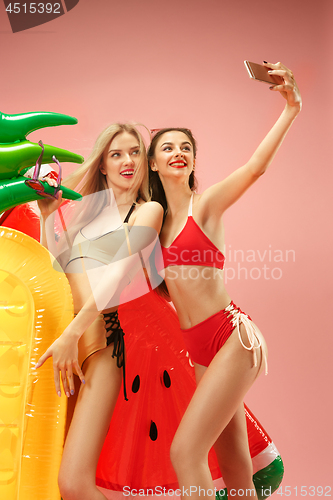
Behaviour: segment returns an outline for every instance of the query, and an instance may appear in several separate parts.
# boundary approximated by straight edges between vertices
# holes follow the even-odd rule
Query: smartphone
[[[278,85],[283,83],[283,79],[279,76],[274,75],[270,75],[268,72],[269,68],[262,65],[245,60],[244,63],[250,77],[250,78],[273,85]]]

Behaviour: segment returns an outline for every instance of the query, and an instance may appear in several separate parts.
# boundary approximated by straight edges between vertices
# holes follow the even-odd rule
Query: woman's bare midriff
[[[211,267],[195,266],[170,266],[165,271],[165,279],[170,295],[172,301],[176,309],[180,323],[181,329],[188,329],[228,306],[231,300],[225,288],[223,280],[223,271],[219,269]]]
[[[73,299],[74,310],[74,314],[78,314],[87,301],[92,295],[91,287],[86,273],[66,273],[67,278],[69,282],[71,288]],[[107,308],[100,312],[106,313],[115,311],[119,307],[115,307]]]

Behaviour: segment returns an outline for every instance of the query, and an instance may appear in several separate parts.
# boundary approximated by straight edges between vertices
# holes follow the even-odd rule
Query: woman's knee
[[[173,466],[176,471],[180,469],[184,463],[188,464],[189,455],[188,444],[181,434],[178,432],[175,436],[172,442],[170,450],[170,456],[171,462]]]
[[[94,489],[96,489],[94,482],[90,483],[86,476],[84,479],[83,475],[77,474],[75,477],[62,469],[60,469],[58,480],[58,484],[60,493],[63,500],[81,500],[89,498],[89,492]]]
[[[176,435],[171,445],[170,452],[170,456],[171,462],[176,472],[182,470],[182,468],[188,469],[190,467],[195,468],[199,466],[204,464],[207,460],[208,454],[203,449],[202,443],[196,445],[194,439],[188,438],[188,439],[184,436],[176,434]]]
[[[58,480],[58,484],[60,493],[63,500],[74,500],[78,497],[75,496],[76,494],[75,479],[73,482],[73,480],[69,475],[65,473],[64,473],[61,468],[59,473]]]
[[[227,484],[229,479],[233,480],[236,477],[239,481],[242,477],[243,481],[247,480],[251,481],[253,474],[253,467],[251,458],[246,456],[242,456],[234,456],[222,461],[223,462],[219,461],[219,465],[221,470],[222,476]]]
[[[178,463],[181,459],[181,456],[182,450],[179,444],[178,443],[178,439],[174,438],[171,445],[170,450],[170,457],[172,465],[173,465],[174,469],[177,469]]]

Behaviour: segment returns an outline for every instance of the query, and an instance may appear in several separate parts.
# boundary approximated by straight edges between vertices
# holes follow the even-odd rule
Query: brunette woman
[[[233,303],[225,288],[223,280],[224,248],[223,214],[266,170],[272,161],[286,134],[301,108],[301,97],[292,72],[281,63],[267,65],[269,72],[282,78],[283,83],[271,89],[279,92],[286,100],[285,108],[277,121],[247,163],[220,182],[212,186],[201,194],[196,194],[194,174],[196,151],[196,143],[189,129],[176,128],[162,129],[154,136],[148,152],[153,199],[161,203],[166,214],[160,237],[165,269],[165,281],[171,298],[177,311],[186,346],[195,367],[196,378],[198,386],[178,429],[171,448],[171,459],[176,472],[182,494],[194,498],[211,495],[214,488],[208,465],[208,452],[214,445],[224,480],[232,498],[239,499],[246,495],[257,499],[252,479],[253,473],[248,444],[243,398],[265,365],[267,353],[266,344],[259,330],[245,313]]]

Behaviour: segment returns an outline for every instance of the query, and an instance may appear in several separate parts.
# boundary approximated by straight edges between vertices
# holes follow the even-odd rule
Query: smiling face
[[[180,131],[168,131],[159,137],[155,148],[154,157],[151,163],[151,169],[159,173],[161,180],[168,177],[181,178],[188,179],[194,167],[194,148],[188,136],[184,133]]]
[[[101,172],[105,175],[108,187],[114,189],[122,191],[131,189],[136,184],[135,179],[138,174],[141,161],[140,147],[138,139],[133,135],[127,132],[121,132],[112,139],[103,156],[103,160],[100,168]]]

